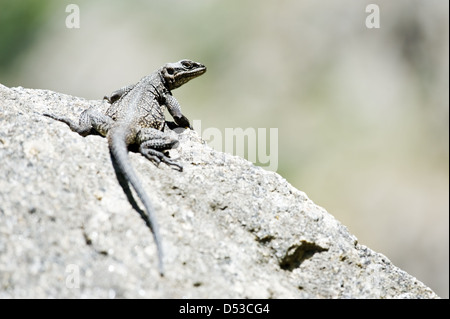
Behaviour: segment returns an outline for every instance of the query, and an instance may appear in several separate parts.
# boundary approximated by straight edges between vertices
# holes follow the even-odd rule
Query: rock
[[[44,112],[67,115],[75,119],[86,108],[100,103],[49,91],[0,86],[0,298],[219,298],[439,298],[434,292],[416,279],[395,266],[384,256],[358,243],[356,238],[342,224],[276,173],[266,171],[241,158],[215,151],[202,142],[196,132],[187,130],[179,134],[180,148],[171,151],[171,157],[179,159],[184,166],[184,172],[175,171],[162,163],[158,168],[138,153],[129,152],[130,159],[154,205],[163,241],[166,274],[163,278],[158,275],[156,248],[149,230],[138,214],[133,210],[115,177],[105,139],[99,136],[80,137],[64,124],[42,116]]]

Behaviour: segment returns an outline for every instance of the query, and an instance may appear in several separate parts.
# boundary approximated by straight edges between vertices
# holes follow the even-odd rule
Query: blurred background
[[[167,62],[187,58],[207,64],[208,73],[174,92],[188,118],[201,120],[202,129],[214,127],[224,132],[225,128],[278,128],[278,173],[346,225],[362,244],[384,254],[395,264],[425,283],[442,297],[449,297],[449,2],[442,0],[340,0],[221,1],[217,0],[112,1],[0,0],[0,83],[7,86],[48,89],[90,99],[98,99],[122,86],[133,83]],[[366,5],[376,3],[380,9],[380,29],[366,28]],[[67,28],[66,19],[71,13],[65,9],[71,3],[78,5],[80,12],[80,28]]]

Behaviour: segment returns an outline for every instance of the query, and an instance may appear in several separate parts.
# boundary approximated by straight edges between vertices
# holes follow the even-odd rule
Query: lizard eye
[[[187,61],[184,61],[181,63],[183,67],[190,69],[192,66],[192,64],[191,63]]]

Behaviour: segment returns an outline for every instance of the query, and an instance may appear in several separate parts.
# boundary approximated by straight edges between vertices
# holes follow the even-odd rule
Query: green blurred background
[[[391,261],[431,287],[442,297],[449,297],[449,47],[449,3],[445,0],[370,0],[333,0],[221,1],[217,0],[103,1],[68,1],[0,0],[0,81],[3,85],[48,89],[90,99],[99,99],[121,86],[133,83],[163,64],[187,58],[207,64],[208,73],[174,92],[189,119],[201,119],[202,128],[215,127],[224,132],[225,128],[278,128],[278,173],[345,224],[361,243],[387,256]],[[381,29],[366,29],[366,5],[374,3],[380,7]],[[66,28],[66,5],[76,3],[80,9],[80,29]]]

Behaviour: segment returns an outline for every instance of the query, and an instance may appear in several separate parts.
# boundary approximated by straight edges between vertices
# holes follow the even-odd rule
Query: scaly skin
[[[162,152],[178,147],[178,140],[172,138],[164,131],[165,125],[164,108],[166,107],[178,126],[192,128],[189,121],[182,113],[179,103],[172,95],[171,91],[179,87],[190,80],[206,72],[206,67],[199,63],[188,60],[182,60],[175,63],[169,63],[142,79],[136,84],[127,86],[115,91],[105,98],[111,105],[104,114],[93,108],[89,108],[80,115],[79,124],[68,118],[51,114],[43,115],[65,123],[75,132],[83,136],[97,133],[107,138],[112,162],[118,179],[134,209],[138,211],[152,232],[158,250],[158,266],[161,277],[164,273],[163,260],[163,251],[158,227],[151,202],[144,190],[141,183],[133,169],[128,158],[128,145],[138,144],[140,153],[157,164],[163,162],[181,171],[183,167],[169,158]],[[133,187],[145,208],[145,212],[138,207],[131,194],[129,184]]]

